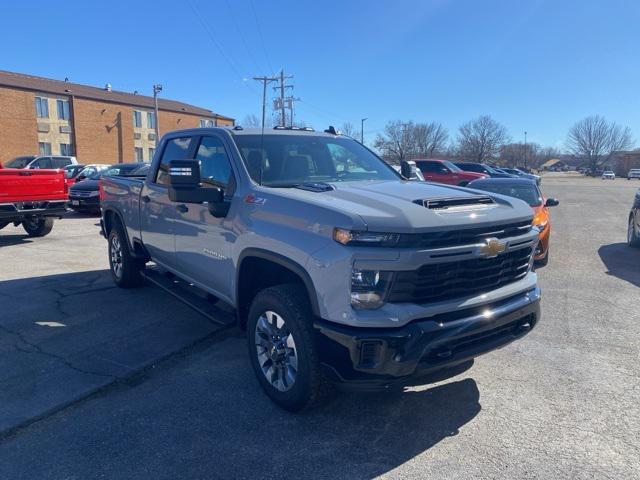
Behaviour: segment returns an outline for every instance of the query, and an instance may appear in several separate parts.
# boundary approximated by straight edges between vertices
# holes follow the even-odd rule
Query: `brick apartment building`
[[[151,160],[156,145],[154,103],[153,97],[112,90],[109,84],[100,88],[16,73],[0,71],[0,164],[20,155],[75,155],[80,163],[113,163]],[[172,100],[158,98],[160,135],[170,130],[199,127],[233,125],[235,119],[218,114],[206,109]]]

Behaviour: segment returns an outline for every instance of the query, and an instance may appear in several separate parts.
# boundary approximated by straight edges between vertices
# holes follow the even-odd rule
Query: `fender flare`
[[[307,271],[298,263],[282,255],[263,249],[250,247],[243,250],[238,258],[235,282],[236,296],[236,303],[240,297],[239,286],[240,284],[239,279],[243,260],[248,257],[255,257],[270,261],[283,267],[288,269],[301,278],[307,292],[310,302],[312,311],[315,316],[320,317],[320,311],[317,293],[312,280]]]

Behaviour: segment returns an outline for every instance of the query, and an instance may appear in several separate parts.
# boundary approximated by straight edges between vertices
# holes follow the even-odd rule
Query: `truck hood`
[[[398,233],[407,233],[479,226],[530,220],[532,216],[531,207],[523,201],[510,197],[465,188],[424,182],[390,181],[378,181],[374,182],[331,182],[332,190],[324,191],[309,191],[298,188],[283,189],[277,192],[285,196],[291,197],[342,212],[352,216],[355,225],[364,223],[363,227],[371,231],[380,231]],[[439,199],[456,200],[468,200],[470,204],[440,208],[426,208],[425,202]],[[492,201],[488,204],[478,203],[479,197],[489,197]]]

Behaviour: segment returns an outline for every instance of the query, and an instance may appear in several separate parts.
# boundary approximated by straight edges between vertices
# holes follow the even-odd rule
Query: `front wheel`
[[[22,225],[27,234],[32,237],[41,237],[46,235],[50,233],[53,227],[54,222],[54,218],[50,217],[30,217],[23,220]]]
[[[262,388],[272,401],[285,410],[296,412],[314,407],[321,403],[329,389],[328,385],[321,372],[317,348],[315,344],[312,323],[312,314],[306,293],[300,285],[281,285],[268,288],[258,293],[252,303],[248,316],[247,335],[248,348],[252,366]]]
[[[635,222],[634,217],[632,214],[629,218],[628,229],[627,242],[630,247],[640,248],[640,237],[637,232],[635,226]]]

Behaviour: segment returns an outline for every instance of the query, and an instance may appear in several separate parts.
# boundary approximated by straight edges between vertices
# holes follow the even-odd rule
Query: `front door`
[[[166,142],[155,178],[145,183],[141,194],[140,217],[140,227],[142,240],[152,258],[162,265],[171,268],[176,266],[175,257],[175,245],[174,241],[175,225],[177,215],[176,203],[170,201],[168,195],[168,186],[169,182],[168,171],[169,162],[173,160],[180,160],[192,158],[197,138],[189,137],[173,138]]]
[[[209,210],[208,204],[190,204],[176,205],[175,237],[175,247],[176,255],[180,260],[180,272],[191,280],[220,297],[230,302],[234,267],[231,258],[231,249],[237,236],[232,227],[233,223],[234,206],[232,201],[236,183],[231,163],[222,138],[216,135],[209,135],[201,137],[195,158],[200,161],[201,176],[203,187],[221,187],[225,193],[225,201],[229,203],[229,213],[223,217],[215,217]]]

